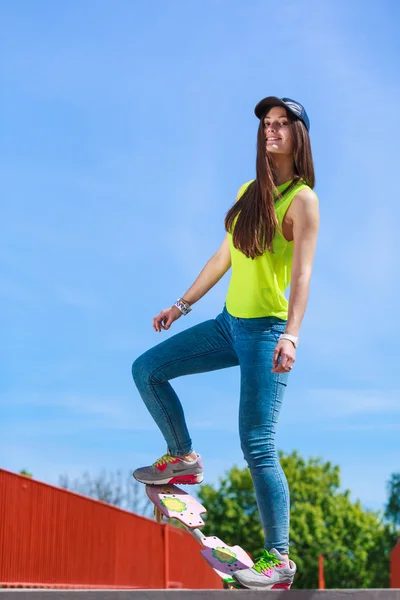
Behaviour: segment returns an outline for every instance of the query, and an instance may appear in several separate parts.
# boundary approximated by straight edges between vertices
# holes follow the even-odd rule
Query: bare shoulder
[[[292,206],[296,207],[296,206],[300,209],[307,209],[318,208],[319,202],[318,197],[314,191],[310,187],[305,187],[298,192],[294,197],[292,202]]]
[[[319,228],[319,223],[320,219],[318,197],[312,189],[307,187],[302,189],[295,195],[287,212],[287,224],[291,229],[292,233],[291,237],[286,239],[296,239],[299,235],[301,239],[305,239],[305,232],[311,232],[312,236],[316,236]]]
[[[314,219],[312,220],[318,219],[319,213],[319,202],[318,197],[314,191],[308,187],[300,190],[294,197],[288,211],[290,220],[294,221],[295,220]]]

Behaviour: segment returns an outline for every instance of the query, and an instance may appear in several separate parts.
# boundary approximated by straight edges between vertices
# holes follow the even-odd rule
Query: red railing
[[[400,588],[400,540],[399,540],[393,550],[391,554],[391,588]]]
[[[23,584],[39,586],[144,588],[159,588],[180,587],[192,589],[222,589],[221,581],[204,560],[199,552],[200,546],[188,532],[166,524],[159,524],[152,520],[53,486],[0,469],[0,585]]]

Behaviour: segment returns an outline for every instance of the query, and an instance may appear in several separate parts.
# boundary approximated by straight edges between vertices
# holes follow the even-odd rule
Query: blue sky
[[[321,457],[341,466],[342,484],[368,508],[381,509],[386,499],[386,483],[391,473],[400,470],[399,320],[397,316],[399,287],[397,233],[399,214],[397,192],[399,117],[395,103],[400,91],[398,71],[400,10],[397,1],[356,0],[259,1],[137,2],[104,0],[67,2],[3,2],[0,10],[2,131],[0,141],[2,234],[0,241],[1,384],[0,466],[12,470],[29,469],[36,478],[55,484],[62,472],[74,477],[85,471],[128,470],[151,462],[165,451],[164,441],[143,406],[131,378],[131,362],[161,338],[151,328],[151,318],[185,292],[224,237],[223,220],[240,185],[254,176],[257,119],[253,115],[254,105],[266,95],[288,96],[304,103],[311,120],[311,135],[321,212],[321,226],[308,307],[301,331],[301,343],[280,419],[277,445],[286,452],[296,449],[304,456]],[[234,464],[244,466],[237,431],[239,376],[238,368],[180,379],[173,383],[183,402],[196,450],[204,456],[207,480],[213,482]],[[222,310],[229,279],[228,275],[162,338],[216,315]]]

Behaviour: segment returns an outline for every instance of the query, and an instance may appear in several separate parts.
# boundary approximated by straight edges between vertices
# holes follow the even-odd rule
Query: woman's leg
[[[289,550],[289,526],[290,508],[289,491],[286,477],[279,462],[275,441],[276,428],[289,374],[277,374],[271,372],[273,354],[279,335],[285,329],[285,323],[261,326],[263,321],[258,320],[260,327],[256,326],[254,330],[246,329],[239,319],[237,326],[239,332],[235,346],[239,359],[241,371],[241,391],[239,421],[239,426],[242,449],[252,475],[260,517],[264,532],[266,549],[276,548],[282,555],[287,555]]]
[[[181,402],[168,381],[184,375],[206,372],[238,365],[238,359],[232,346],[230,332],[222,313],[215,319],[206,321],[177,334],[152,348],[135,360],[132,367],[132,374],[138,390],[143,400],[162,433],[172,456],[186,456],[192,451],[192,442],[187,427]]]

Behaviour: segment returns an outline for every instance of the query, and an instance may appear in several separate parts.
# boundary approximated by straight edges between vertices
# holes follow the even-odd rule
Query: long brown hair
[[[272,244],[276,230],[279,226],[274,206],[275,202],[283,196],[277,192],[275,183],[276,175],[271,155],[266,150],[266,143],[264,131],[264,118],[262,118],[259,125],[257,137],[256,178],[249,186],[242,196],[231,208],[227,213],[225,219],[225,229],[232,234],[233,245],[249,258],[256,258],[268,251],[272,252]],[[293,157],[296,176],[290,186],[290,190],[301,178],[312,189],[315,184],[314,168],[309,134],[304,124],[298,119],[294,118],[288,113],[293,141]],[[288,186],[283,193],[290,191]]]

